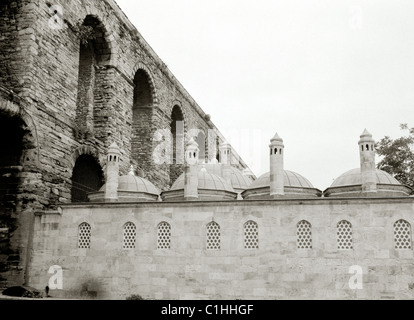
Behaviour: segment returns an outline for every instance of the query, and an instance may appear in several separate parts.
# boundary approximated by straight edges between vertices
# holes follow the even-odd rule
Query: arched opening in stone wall
[[[183,172],[184,159],[185,151],[185,128],[184,117],[183,113],[181,109],[178,105],[175,105],[172,110],[171,117],[171,122],[170,126],[172,138],[172,162],[170,166],[170,185],[172,185],[175,181]]]
[[[24,265],[24,250],[28,245],[28,233],[31,216],[23,213],[23,211],[31,207],[34,203],[39,206],[38,197],[42,192],[36,165],[37,161],[37,145],[35,136],[29,128],[26,122],[18,115],[12,115],[4,111],[0,111],[0,231],[0,287],[4,279],[8,281],[21,281],[24,273],[16,270]],[[15,269],[12,274],[7,274],[11,270]],[[6,273],[5,279],[1,274]]]
[[[184,140],[184,117],[181,108],[177,105],[173,107],[171,118],[171,124],[170,126],[173,139],[172,138],[173,147],[172,149],[173,155],[172,154],[173,164],[183,164],[184,158],[185,147]]]
[[[196,142],[197,142],[199,149],[199,159],[201,162],[206,161],[206,136],[203,131],[200,130],[198,134]]]
[[[77,160],[75,166],[73,170],[72,179],[71,198],[72,202],[88,202],[88,193],[98,191],[102,187],[103,183],[103,175],[102,168],[93,156],[89,155],[81,155]]]
[[[102,68],[110,61],[111,50],[105,38],[105,29],[100,21],[95,16],[87,16],[82,26],[83,33],[81,33],[79,59],[78,82],[78,88],[76,118],[76,123],[75,134],[78,139],[87,139],[93,136],[99,135],[99,130],[105,125],[104,116],[104,103],[106,99],[106,93],[104,89],[107,81],[105,68]]]
[[[153,133],[155,129],[153,126],[153,107],[154,101],[150,77],[146,71],[139,68],[134,77],[134,88],[132,114],[132,138],[131,145],[132,153],[131,158],[137,168],[141,169],[145,172],[149,170],[153,164],[151,162],[152,158],[153,138]]]
[[[21,163],[21,159],[23,152],[23,138],[25,134],[22,128],[21,120],[17,117],[11,117],[1,114],[0,117],[0,200],[0,228],[2,232],[0,235],[0,254],[4,254],[9,247],[9,235],[17,226],[16,221],[12,217],[17,205],[17,198],[20,182],[20,173],[22,170]]]

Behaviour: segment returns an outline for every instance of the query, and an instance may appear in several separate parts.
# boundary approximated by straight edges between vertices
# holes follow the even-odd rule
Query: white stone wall
[[[404,250],[394,250],[393,224],[400,219],[404,219],[414,226],[414,202],[412,198],[405,199],[337,200],[332,199],[216,202],[118,204],[80,206],[70,205],[64,206],[62,215],[45,215],[36,217],[33,250],[30,272],[30,285],[43,289],[51,276],[48,272],[50,266],[59,264],[63,269],[63,290],[51,290],[52,296],[75,297],[83,296],[116,299],[123,299],[132,294],[138,294],[147,299],[401,299],[414,298],[414,258],[412,249]],[[345,219],[353,224],[353,250],[343,251],[337,249],[336,224]],[[296,225],[302,220],[306,220],[312,224],[313,249],[297,249]],[[250,219],[259,225],[259,250],[244,250],[243,226]],[[206,250],[206,226],[213,220],[221,226],[221,249],[217,251]],[[157,249],[157,225],[165,221],[171,225],[171,250]],[[136,249],[122,250],[123,224],[133,222],[137,228]],[[77,249],[78,225],[84,222],[90,223],[92,230],[90,249]],[[353,290],[349,289],[349,268],[354,265],[362,266],[363,290]]]

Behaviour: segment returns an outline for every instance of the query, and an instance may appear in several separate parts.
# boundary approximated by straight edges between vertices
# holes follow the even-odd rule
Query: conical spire
[[[277,132],[275,135],[271,140],[271,142],[277,141],[282,142],[283,142],[283,140],[278,134]]]
[[[368,137],[372,138],[372,134],[365,128],[363,132],[360,137],[362,138],[364,137]]]
[[[120,153],[120,149],[116,142],[113,142],[108,149],[108,154],[118,154]]]

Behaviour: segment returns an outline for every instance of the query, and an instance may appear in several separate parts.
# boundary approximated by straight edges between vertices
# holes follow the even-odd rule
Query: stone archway
[[[94,136],[100,136],[100,130],[102,125],[100,115],[104,108],[104,104],[102,100],[102,93],[106,83],[107,74],[105,66],[109,64],[112,55],[110,42],[107,39],[107,34],[106,29],[99,18],[93,15],[87,15],[83,23],[83,27],[89,27],[92,31],[91,39],[80,41],[78,80],[77,105],[76,114],[76,126],[75,134],[78,139],[88,139]]]
[[[140,170],[149,170],[153,165],[152,161],[153,137],[155,129],[154,123],[154,108],[156,108],[156,100],[154,92],[154,85],[151,77],[147,70],[143,68],[139,68],[136,72],[133,80],[134,86],[132,106],[132,126],[131,149],[131,159],[133,164]]]
[[[88,202],[88,193],[98,191],[102,187],[104,178],[103,172],[102,168],[97,159],[93,155],[89,154],[82,154],[77,158],[75,163],[73,169],[71,180],[72,185],[71,188],[71,202]]]
[[[17,105],[9,101],[0,100],[0,219],[0,284],[5,278],[7,283],[23,283],[27,265],[33,219],[33,211],[42,205],[40,199],[44,192],[39,165],[39,155],[36,131],[31,117]],[[23,270],[18,272],[12,270]]]

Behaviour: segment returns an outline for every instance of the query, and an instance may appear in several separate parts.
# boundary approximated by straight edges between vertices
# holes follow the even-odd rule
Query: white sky
[[[377,141],[386,135],[396,138],[404,134],[398,127],[401,122],[414,128],[414,1],[382,0],[283,0],[115,0],[146,40],[205,112],[212,116],[212,120],[258,177],[269,170],[268,147],[269,141],[276,132],[285,140],[285,169],[297,172],[309,179],[315,187],[323,190],[330,186],[334,178],[348,170],[359,167],[359,150],[357,144],[360,135],[366,127]]]

